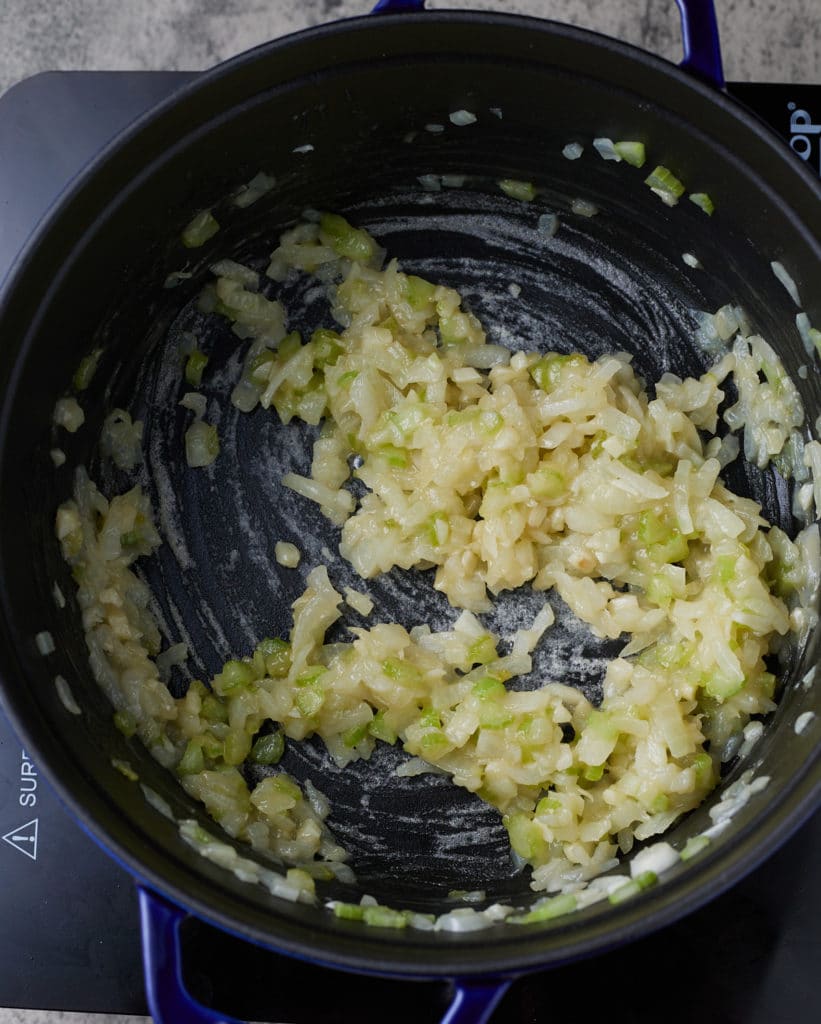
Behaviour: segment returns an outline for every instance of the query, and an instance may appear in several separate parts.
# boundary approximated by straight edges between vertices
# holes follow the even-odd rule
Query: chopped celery
[[[251,750],[251,760],[258,764],[265,765],[277,764],[283,755],[285,746],[284,737],[281,731],[276,731],[260,737],[255,742]]]
[[[722,702],[737,693],[742,689],[745,683],[744,677],[738,678],[732,678],[725,675],[718,671],[716,671],[706,677],[703,684],[706,692],[711,696]]]
[[[660,608],[667,608],[670,604],[674,596],[672,585],[668,578],[662,575],[654,575],[649,581],[645,592],[648,600]]]
[[[197,388],[200,386],[204,369],[208,362],[208,357],[196,348],[189,354],[186,364],[184,374],[186,382],[192,387]]]
[[[383,459],[391,466],[398,468],[406,468],[408,464],[408,451],[391,444],[387,444],[378,447],[373,453]]]
[[[133,770],[128,762],[116,758],[112,758],[111,761],[112,766],[129,781],[135,782],[139,780],[139,775]]]
[[[715,767],[712,759],[709,754],[704,751],[695,755],[692,760],[691,765],[694,768],[696,777],[696,784],[699,789],[707,789],[711,788],[715,780]]]
[[[201,716],[209,722],[227,722],[228,718],[228,709],[225,703],[211,694],[202,699]]]
[[[389,744],[394,744],[397,739],[397,735],[395,731],[389,727],[385,721],[385,715],[384,711],[380,710],[368,725],[368,731],[373,737]]]
[[[481,701],[498,701],[505,698],[507,691],[503,684],[498,678],[491,676],[485,676],[477,681],[473,686],[471,691],[474,696]]]
[[[655,513],[649,510],[645,510],[639,515],[638,530],[638,537],[641,542],[647,545],[655,544],[665,540],[669,537],[670,530],[668,525]]]
[[[246,688],[255,679],[254,669],[247,663],[235,660],[229,660],[223,667],[222,672],[213,678],[212,689],[221,696]]]
[[[615,152],[626,162],[635,167],[640,168],[644,165],[646,158],[644,143],[637,141],[617,141],[614,145]]]
[[[691,193],[688,197],[690,201],[700,208],[705,214],[710,215],[714,212],[714,204],[710,196],[705,193]]]
[[[237,690],[244,689],[254,681],[254,670],[245,662],[236,662],[232,661],[225,663],[220,674],[214,677],[211,685],[215,692],[222,696]]]
[[[505,194],[511,198],[526,202],[532,201],[536,195],[536,190],[533,184],[530,182],[513,179],[503,179],[498,181],[499,187]]]
[[[735,579],[736,575],[736,557],[732,555],[722,555],[717,558],[716,565],[716,569],[719,580],[723,583],[728,583]]]
[[[205,756],[213,760],[217,760],[224,757],[225,743],[210,733],[204,733],[198,738]]]
[[[314,360],[316,366],[323,367],[335,363],[344,350],[341,337],[338,333],[332,330],[322,328],[315,331],[310,339],[315,351]]]
[[[226,764],[234,766],[238,766],[243,763],[248,756],[251,750],[251,737],[245,732],[239,729],[230,729],[225,737],[222,757]]]
[[[402,685],[418,685],[422,679],[422,674],[419,668],[409,662],[393,658],[389,658],[382,662],[382,670],[388,678]]]
[[[429,707],[423,711],[419,719],[419,723],[423,728],[436,729],[441,729],[441,718],[439,713],[435,708]]]
[[[468,658],[472,664],[486,664],[497,659],[498,657],[494,640],[489,634],[476,639],[470,646],[468,650]]]
[[[407,275],[405,291],[409,305],[416,311],[421,311],[426,309],[433,301],[436,286],[422,278],[414,275]]]
[[[535,812],[536,816],[542,816],[562,809],[563,805],[561,800],[553,796],[547,796],[540,799],[536,806]]]
[[[450,519],[448,515],[440,510],[431,515],[425,524],[424,528],[427,534],[427,538],[432,545],[437,547],[446,542],[450,535]]]
[[[115,726],[127,739],[135,734],[137,730],[137,722],[128,712],[118,711],[113,716]]]
[[[575,354],[569,355],[564,355],[556,353],[550,353],[539,360],[530,370],[531,376],[539,388],[545,391],[550,391],[560,383],[562,373],[565,368],[579,369],[587,365],[587,359],[582,355]]]
[[[271,789],[297,803],[302,800],[302,794],[299,786],[284,774],[276,774],[267,781]]]
[[[652,814],[661,814],[669,811],[670,801],[668,794],[660,793],[651,801],[649,808]]]
[[[599,781],[603,776],[605,768],[604,764],[598,765],[585,765],[582,774],[583,778],[591,782]]]
[[[538,826],[527,814],[520,812],[504,816],[503,823],[509,834],[511,845],[515,852],[529,861],[540,859],[547,853],[548,845]]]
[[[198,739],[189,740],[183,755],[178,764],[176,770],[179,775],[196,774],[202,772],[205,768],[205,761],[203,751]]]
[[[554,500],[566,493],[566,480],[562,473],[546,465],[542,465],[533,473],[528,476],[528,485],[533,495],[546,500]]]
[[[96,349],[81,360],[74,375],[73,383],[76,390],[81,391],[87,389],[96,371],[99,360],[102,354],[102,349]]]
[[[298,689],[295,698],[295,703],[302,716],[311,717],[319,712],[325,700],[324,688],[320,677],[325,673],[326,669],[318,667],[310,670],[297,678],[295,684]]]
[[[359,371],[347,371],[340,375],[337,380],[337,386],[343,389],[347,389],[359,375]]]
[[[362,905],[335,901],[333,904],[333,912],[336,917],[342,919],[359,921],[363,920],[365,909]]]
[[[279,638],[266,638],[258,645],[254,653],[263,659],[264,669],[268,676],[275,678],[287,675],[291,664],[291,647],[289,643]]]
[[[378,905],[376,906],[365,906],[363,909],[363,919],[365,924],[377,927],[384,927],[400,929],[407,927],[407,915],[402,912]]]
[[[366,231],[354,228],[347,220],[336,214],[327,213],[322,215],[320,222],[321,233],[325,236],[329,244],[338,255],[356,262],[366,263],[373,258],[377,250],[375,241]]]
[[[566,893],[541,901],[528,912],[524,914],[507,917],[508,922],[516,924],[527,924],[550,920],[573,912],[577,906],[576,896],[571,893]]]
[[[346,747],[351,748],[356,746],[368,735],[370,722],[366,722],[354,727],[353,727],[342,733],[342,741]]]
[[[647,871],[630,880],[609,894],[609,902],[615,906],[633,897],[643,890],[653,885],[657,882],[657,875],[653,872]]]
[[[683,849],[681,850],[680,857],[681,861],[687,861],[705,849],[710,843],[709,837],[702,835],[689,838]]]
[[[209,210],[204,210],[197,214],[184,229],[181,236],[182,243],[187,248],[199,248],[219,231],[220,226]]]
[[[673,175],[671,171],[660,164],[645,180],[645,184],[669,206],[676,205],[680,197],[685,191],[685,187],[681,181]]]

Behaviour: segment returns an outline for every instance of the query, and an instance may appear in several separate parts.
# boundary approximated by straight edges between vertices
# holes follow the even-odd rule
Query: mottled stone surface
[[[0,66],[0,92],[25,76],[47,69],[201,69],[273,37],[321,22],[366,13],[375,0],[130,0],[1,0],[0,5],[0,40],[3,56]],[[817,0],[716,0],[728,79],[809,82],[821,77],[821,3]],[[429,7],[467,7],[513,11],[545,16],[605,32],[676,60],[680,48],[677,13],[672,0],[493,0],[430,0]]]
[[[376,0],[130,0],[0,0],[0,93],[22,78],[47,69],[203,69],[264,41],[317,23],[366,13]],[[731,80],[803,82],[821,81],[821,0],[716,0],[727,76]],[[673,0],[460,0],[432,1],[429,6],[513,11],[552,18],[607,33],[676,60],[680,51],[678,20]],[[0,1024],[138,1024],[146,1018],[0,1009]]]

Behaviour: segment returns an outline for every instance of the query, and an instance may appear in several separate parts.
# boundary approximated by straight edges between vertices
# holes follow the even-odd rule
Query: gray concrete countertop
[[[0,64],[0,94],[21,79],[44,70],[63,69],[203,69],[263,41],[315,24],[368,12],[376,0],[132,0],[127,4],[117,0],[47,0],[2,0],[0,7],[0,41],[4,58]],[[808,82],[821,80],[821,7],[818,0],[716,0],[728,80]],[[681,53],[678,15],[672,0],[431,0],[429,6],[506,10],[551,18],[608,33],[676,61]],[[147,1018],[0,1008],[0,1024],[134,1024]]]

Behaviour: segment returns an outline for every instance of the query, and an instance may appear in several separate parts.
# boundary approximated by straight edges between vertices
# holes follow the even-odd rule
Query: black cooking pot
[[[247,606],[259,632],[286,627],[292,593],[274,566],[241,562],[241,579],[222,576],[219,560],[237,538],[233,518],[218,505],[228,491],[194,478],[161,438],[181,432],[162,387],[163,338],[203,284],[216,253],[247,259],[270,251],[279,232],[307,206],[339,210],[370,230],[407,268],[460,287],[495,337],[551,348],[627,349],[648,380],[667,369],[702,372],[706,357],[692,347],[693,311],[738,301],[795,378],[812,421],[821,409],[817,367],[799,380],[796,369],[806,362],[790,297],[770,271],[770,260],[783,261],[795,280],[811,320],[821,324],[821,190],[801,162],[723,92],[712,0],[680,0],[687,57],[682,70],[626,45],[566,26],[506,15],[420,11],[421,2],[379,4],[398,13],[336,23],[273,42],[206,73],[134,124],[85,171],[41,224],[6,282],[0,306],[0,460],[3,708],[77,820],[139,881],[149,997],[154,1019],[179,1024],[217,1020],[183,991],[178,948],[178,926],[188,912],[261,945],[331,966],[392,976],[459,979],[447,1021],[485,1021],[511,977],[621,944],[672,921],[716,895],[771,852],[817,805],[821,784],[818,720],[796,736],[795,719],[818,703],[811,688],[797,684],[817,662],[817,635],[784,671],[783,695],[763,737],[746,760],[731,766],[716,795],[666,837],[676,847],[713,824],[708,811],[745,769],[770,778],[699,857],[670,869],[658,886],[619,906],[597,904],[559,921],[517,928],[500,924],[474,933],[388,931],[337,919],[320,907],[284,902],[192,853],[171,821],[110,763],[126,759],[177,818],[205,817],[146,752],[118,733],[90,673],[76,604],[57,609],[51,596],[54,579],[68,596],[72,588],[53,537],[54,509],[69,493],[71,465],[92,464],[101,420],[115,404],[133,408],[158,446],[147,462],[151,497],[183,512],[183,536],[196,569],[182,571],[176,540],[146,573],[181,619],[193,635],[204,672],[248,645]],[[491,809],[436,779],[392,781],[380,801],[367,764],[335,771],[317,747],[306,744],[288,767],[300,778],[311,777],[332,797],[334,830],[353,855],[360,883],[331,893],[352,901],[367,892],[383,903],[437,913],[452,909],[449,889],[486,889],[487,898],[526,906],[535,896],[509,866],[506,837]],[[589,147],[594,136],[644,140],[650,157],[717,204],[712,218],[688,201],[668,209],[643,183],[644,173],[602,161]],[[179,232],[198,208],[213,207],[261,168],[277,176],[278,188],[250,209],[226,215],[220,235],[192,256],[179,246]],[[49,460],[51,411],[83,354],[102,343],[106,351],[91,389],[82,396],[88,423],[74,436],[61,435],[68,466],[56,471]],[[231,484],[258,495],[249,519],[274,539],[328,528],[283,504],[282,492],[244,468]],[[443,608],[402,575],[377,596],[385,619],[409,605],[416,621],[444,616]],[[746,467],[733,484],[760,499],[770,519],[791,527],[786,489],[775,476]],[[273,426],[250,418],[237,428],[236,451],[278,450]],[[533,207],[504,198],[493,183],[500,177],[533,180],[542,191]],[[459,191],[424,192],[416,178],[433,172],[469,175]],[[547,207],[560,213],[562,227],[554,242],[535,241],[534,220]],[[57,673],[68,679],[83,714],[71,716],[52,685]],[[575,197],[595,203],[601,214],[588,220],[568,212]],[[207,604],[223,631],[217,640],[194,613]],[[172,292],[161,287],[168,273],[184,268],[194,276]],[[33,635],[48,628],[58,648],[44,659]],[[561,147],[575,139],[587,146],[581,161],[564,160]],[[476,124],[451,125],[450,111],[475,111]],[[680,261],[682,252],[696,253],[705,269],[694,271]],[[522,288],[517,302],[508,301],[511,282]]]

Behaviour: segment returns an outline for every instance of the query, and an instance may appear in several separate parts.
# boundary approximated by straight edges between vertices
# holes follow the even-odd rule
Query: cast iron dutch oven
[[[793,723],[818,700],[800,681],[816,662],[816,635],[785,671],[780,705],[750,758],[730,768],[713,800],[678,824],[668,838],[677,846],[710,825],[709,809],[744,768],[771,778],[704,854],[670,871],[656,887],[620,906],[598,904],[558,921],[460,934],[379,929],[336,918],[321,907],[286,903],[193,854],[178,833],[110,763],[126,759],[179,818],[202,816],[169,775],[117,730],[90,674],[76,603],[57,610],[51,596],[54,581],[73,591],[53,538],[54,509],[69,493],[71,465],[95,463],[94,442],[104,415],[116,404],[132,409],[155,439],[180,430],[174,402],[161,401],[155,372],[169,325],[198,292],[217,253],[247,259],[267,253],[305,207],[334,209],[367,227],[407,269],[459,287],[495,338],[551,348],[628,349],[645,377],[704,370],[706,357],[692,348],[692,311],[740,301],[755,328],[776,346],[800,390],[812,423],[821,409],[821,379],[815,366],[800,380],[796,368],[808,361],[795,326],[796,307],[769,267],[779,259],[794,277],[810,319],[821,326],[821,189],[798,159],[747,112],[724,95],[712,0],[681,0],[686,59],[681,69],[608,38],[561,25],[504,14],[428,12],[409,2],[382,2],[378,16],[340,22],[269,43],[204,74],[127,130],[74,182],[35,233],[7,281],[0,306],[0,455],[3,705],[19,734],[77,820],[133,874],[141,889],[149,999],[156,1020],[176,1024],[217,1020],[183,992],[178,951],[178,924],[191,913],[253,942],[330,966],[399,977],[457,979],[448,1021],[486,1021],[510,977],[614,947],[672,921],[718,894],[766,856],[817,806],[821,783],[819,719],[798,737]],[[452,908],[449,889],[485,889],[489,898],[526,906],[536,897],[510,864],[505,833],[493,811],[436,776],[390,780],[390,749],[379,764],[335,770],[316,744],[289,753],[288,771],[314,780],[332,799],[334,832],[351,851],[359,882],[336,894],[439,913]],[[170,540],[147,574],[191,628],[204,674],[248,644],[248,620],[260,635],[286,628],[294,594],[275,565],[246,559],[232,488],[247,494],[250,531],[271,540],[329,529],[318,516],[294,522],[282,509],[272,473],[259,472],[259,452],[278,452],[275,418],[261,413],[232,425],[243,460],[218,459],[214,478],[188,471],[171,445],[152,446],[147,487],[184,508],[182,531],[196,568],[180,569]],[[669,209],[643,184],[644,173],[599,159],[589,146],[595,136],[645,141],[650,158],[716,201],[712,218],[687,201]],[[49,459],[51,411],[83,353],[103,343],[102,365],[83,400],[88,423],[65,443],[69,463],[56,472]],[[179,246],[180,231],[196,210],[219,204],[261,168],[277,177],[277,189],[249,209],[222,216],[224,230],[193,256]],[[377,595],[381,614],[443,621],[444,609],[416,578],[400,576]],[[793,530],[784,484],[747,468],[732,483],[761,500],[769,517]],[[506,198],[493,183],[500,178],[530,179],[542,189],[535,207]],[[547,208],[559,210],[562,226],[553,244],[534,242],[533,221]],[[426,193],[416,178],[428,174],[468,174],[464,188]],[[84,714],[69,716],[52,683],[57,672],[68,680]],[[33,636],[48,628],[58,647],[46,660],[37,653]],[[224,634],[218,642],[194,612],[209,604]],[[574,197],[597,204],[600,215],[586,220],[568,212]],[[167,273],[186,267],[194,276],[172,292],[161,287]],[[572,163],[560,155],[565,142],[584,142],[586,157]],[[239,570],[227,577],[221,567],[232,546],[241,548]],[[682,252],[696,252],[705,270],[694,272],[680,261]],[[474,111],[475,124],[453,125],[450,112]]]

